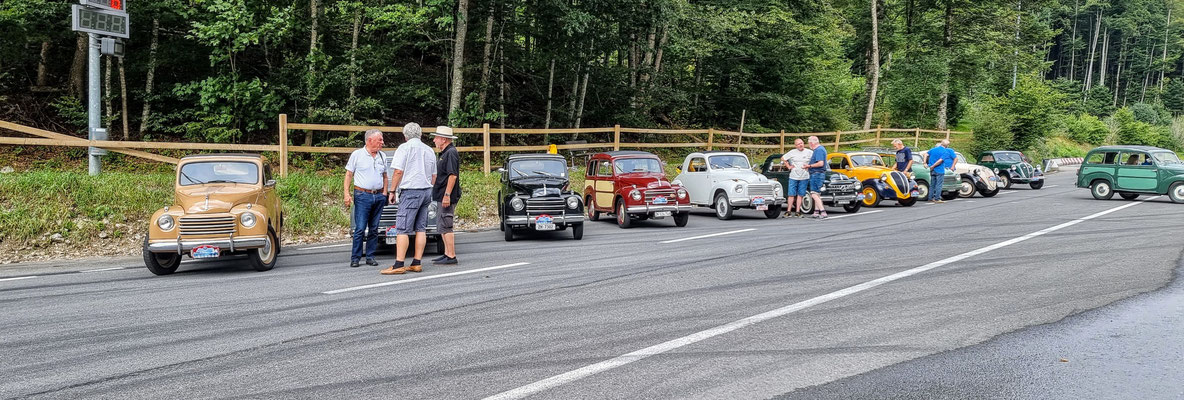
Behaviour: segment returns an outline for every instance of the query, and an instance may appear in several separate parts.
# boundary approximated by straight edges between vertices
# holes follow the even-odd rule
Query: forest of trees
[[[104,57],[104,111],[113,139],[183,140],[221,142],[273,142],[277,113],[287,113],[294,122],[400,124],[413,120],[425,125],[532,127],[711,127],[735,129],[746,112],[745,130],[825,131],[873,126],[972,129],[984,145],[1030,148],[1057,134],[1080,143],[1124,142],[1180,147],[1179,121],[1173,131],[1173,117],[1184,112],[1183,0],[834,0],[134,0],[127,3],[133,28],[124,59]],[[85,124],[85,37],[69,30],[69,2],[62,0],[4,0],[0,5],[0,118],[63,132],[81,132]]]

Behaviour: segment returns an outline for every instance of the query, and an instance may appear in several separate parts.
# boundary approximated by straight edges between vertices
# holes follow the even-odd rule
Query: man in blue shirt
[[[947,149],[948,141],[944,140],[936,144],[934,148],[928,151],[927,165],[931,172],[931,176],[937,177],[944,176],[945,172],[947,168],[952,168],[956,162],[953,150]],[[930,190],[929,197],[929,204],[946,203],[941,197],[941,190]]]
[[[825,173],[828,169],[826,161],[828,156],[826,149],[819,144],[819,140],[817,136],[809,136],[808,143],[813,152],[808,164],[807,165],[810,175],[808,188],[809,194],[814,202],[815,208],[813,218],[818,219],[823,219],[828,217],[824,206],[821,200],[820,195],[825,179]]]

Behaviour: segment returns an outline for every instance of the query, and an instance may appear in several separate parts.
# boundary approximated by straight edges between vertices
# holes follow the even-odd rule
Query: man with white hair
[[[402,129],[406,141],[397,148],[392,161],[393,170],[388,187],[398,191],[387,194],[391,202],[397,201],[399,206],[396,216],[396,261],[394,265],[379,272],[384,275],[403,274],[407,272],[422,272],[422,258],[427,239],[426,228],[428,209],[431,202],[431,192],[436,173],[436,157],[432,148],[421,142],[422,130],[417,123],[409,123]],[[409,243],[409,236],[413,231],[415,235],[415,243],[414,258],[410,265],[404,266],[406,253]]]
[[[828,154],[824,146],[819,145],[819,140],[817,136],[809,136],[808,143],[812,151],[807,167],[810,174],[808,188],[809,194],[816,205],[814,209],[813,218],[818,219],[823,219],[827,218],[827,214],[820,197],[821,191],[825,183],[825,174],[828,169],[827,164]]]
[[[352,220],[353,224],[351,262],[350,267],[358,267],[360,259],[365,256],[367,265],[378,266],[374,256],[377,245],[377,231],[382,209],[387,203],[386,171],[388,164],[381,150],[383,143],[382,131],[372,129],[365,132],[365,146],[352,153],[345,167],[346,171],[344,182],[344,203],[347,208],[353,203]]]
[[[948,148],[949,144],[949,140],[940,140],[927,154],[927,165],[931,172],[931,176],[936,177],[944,176],[946,169],[953,169],[956,163],[956,155],[953,150]],[[941,190],[930,189],[929,204],[935,204],[946,203],[941,197]]]

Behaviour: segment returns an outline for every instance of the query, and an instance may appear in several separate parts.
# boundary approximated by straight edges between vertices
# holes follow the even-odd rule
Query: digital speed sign
[[[72,27],[74,31],[78,31],[123,38],[129,38],[129,19],[126,12],[90,8],[79,5],[72,5]]]

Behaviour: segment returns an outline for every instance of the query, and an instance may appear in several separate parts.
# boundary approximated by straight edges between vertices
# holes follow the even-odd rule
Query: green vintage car
[[[1044,183],[1044,175],[1042,170],[1032,164],[1028,157],[1018,151],[982,151],[979,156],[979,164],[993,170],[998,176],[999,180],[998,185],[1009,190],[1014,183],[1027,183],[1033,189],[1040,189]]]
[[[912,152],[913,163],[911,170],[914,180],[917,182],[918,194],[919,199],[928,199],[930,189],[933,181],[930,170],[926,167],[923,152]],[[955,172],[947,169],[941,183],[942,198],[945,200],[952,200],[959,197],[959,191],[962,185],[960,176]],[[885,164],[890,166],[894,166],[896,162],[895,155],[895,150],[890,150],[880,149],[875,151],[881,156]]]
[[[1103,146],[1091,150],[1086,156],[1082,165],[1078,171],[1076,185],[1080,188],[1090,188],[1094,198],[1108,201],[1116,192],[1124,199],[1133,200],[1141,194],[1168,195],[1173,202],[1184,203],[1184,165],[1176,153],[1165,149],[1148,146]]]

